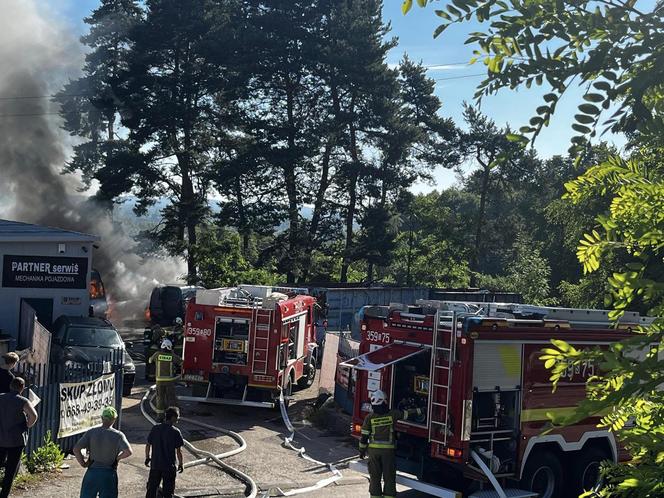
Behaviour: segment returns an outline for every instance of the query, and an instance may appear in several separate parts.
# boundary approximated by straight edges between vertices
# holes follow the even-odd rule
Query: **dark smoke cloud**
[[[106,211],[96,206],[88,197],[77,192],[81,184],[75,176],[59,174],[71,150],[68,136],[61,129],[56,107],[47,96],[57,91],[68,77],[75,77],[80,70],[83,58],[78,42],[53,20],[44,18],[43,8],[38,9],[32,0],[3,0],[0,21],[0,138],[0,217],[18,221],[58,227],[98,235],[102,238],[99,249],[95,251],[93,264],[101,273],[110,294],[121,300],[138,300],[143,305],[151,288],[156,284],[178,281],[185,272],[183,261],[175,258],[153,258],[146,260],[132,251],[136,243],[113,221]]]

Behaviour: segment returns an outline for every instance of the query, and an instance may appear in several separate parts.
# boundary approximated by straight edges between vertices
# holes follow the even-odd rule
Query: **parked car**
[[[99,271],[92,269],[91,272],[91,277],[89,289],[90,300],[91,316],[103,318],[107,318],[109,309],[105,288]]]
[[[84,366],[91,363],[104,361],[114,349],[122,349],[123,361],[123,396],[130,395],[135,379],[136,368],[131,358],[127,352],[127,347],[114,327],[108,320],[96,317],[80,317],[62,316],[57,319],[52,328],[53,332],[51,351],[51,362],[59,362],[68,367]]]

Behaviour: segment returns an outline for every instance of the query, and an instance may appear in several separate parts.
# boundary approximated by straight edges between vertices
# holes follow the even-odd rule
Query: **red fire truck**
[[[313,383],[316,372],[317,347],[313,322],[315,298],[303,295],[290,296],[273,292],[268,287],[244,286],[237,288],[198,290],[194,299],[188,303],[186,312],[182,378],[192,387],[192,395],[181,399],[253,406],[273,406],[281,388],[287,400],[294,386],[307,387]]]
[[[361,335],[360,356],[341,364],[355,369],[356,380],[352,434],[358,438],[363,419],[370,412],[369,393],[382,388],[394,409],[422,408],[423,415],[418,419],[397,423],[399,469],[412,476],[399,478],[403,483],[442,497],[524,497],[559,498],[576,496],[595,485],[598,479],[599,462],[606,459],[622,462],[627,456],[610,432],[597,427],[599,415],[571,426],[546,432],[550,414],[568,414],[585,396],[585,380],[595,372],[596,365],[590,364],[570,369],[553,394],[548,372],[539,357],[553,338],[563,339],[578,348],[606,345],[629,336],[632,327],[649,324],[648,320],[637,313],[626,313],[617,328],[611,328],[606,311],[552,308],[525,305],[418,301],[417,306],[365,307],[360,313]],[[422,483],[430,483],[431,487],[421,488]]]

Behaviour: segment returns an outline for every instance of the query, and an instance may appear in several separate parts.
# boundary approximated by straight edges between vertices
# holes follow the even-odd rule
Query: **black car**
[[[149,303],[146,312],[146,317],[149,320],[148,327],[155,325],[166,327],[174,325],[175,319],[179,317],[184,320],[187,302],[195,296],[196,290],[202,288],[194,286],[182,286],[168,285],[156,287],[152,290]]]
[[[113,349],[121,349],[123,356],[123,396],[130,395],[135,379],[136,368],[126,349],[125,345],[114,326],[107,320],[96,317],[76,317],[62,316],[56,320],[52,328],[53,332],[51,351],[51,362],[61,363],[68,367],[85,366],[91,363],[106,361]]]

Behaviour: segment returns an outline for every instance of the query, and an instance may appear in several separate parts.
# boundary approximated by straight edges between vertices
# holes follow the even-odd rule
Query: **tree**
[[[128,181],[129,175],[114,177],[112,181],[106,181],[110,173],[130,161],[134,151],[120,130],[120,115],[124,110],[118,94],[123,72],[127,70],[132,43],[130,33],[141,20],[142,12],[136,0],[102,0],[100,6],[83,20],[91,27],[89,33],[81,37],[81,42],[92,49],[85,56],[83,76],[66,84],[54,99],[61,104],[60,113],[64,120],[64,127],[71,135],[84,139],[73,147],[73,156],[64,169],[68,172],[81,172],[85,186],[89,186],[93,180],[99,180],[102,186],[97,195],[98,200],[103,202],[110,208],[109,203],[120,193],[129,189]]]
[[[541,358],[552,371],[554,382],[570,367],[587,361],[596,362],[600,371],[587,382],[588,398],[572,416],[555,420],[562,424],[586,418],[591,414],[606,413],[600,425],[616,432],[634,460],[622,465],[607,464],[604,468],[605,484],[598,492],[587,492],[586,496],[604,496],[653,497],[662,495],[661,464],[664,451],[661,435],[664,430],[664,393],[659,389],[664,379],[664,362],[660,358],[664,336],[664,270],[661,263],[664,244],[664,164],[662,160],[663,144],[661,59],[664,55],[664,4],[658,3],[648,12],[632,1],[610,0],[593,1],[575,0],[528,2],[514,0],[455,0],[440,16],[448,20],[436,32],[441,32],[451,24],[475,17],[489,25],[488,33],[473,33],[468,41],[479,46],[477,53],[489,68],[488,78],[478,88],[478,97],[495,92],[500,88],[546,83],[552,88],[523,132],[534,138],[549,121],[561,96],[575,80],[587,89],[572,127],[580,134],[573,139],[573,152],[580,153],[586,149],[588,139],[594,136],[602,115],[610,109],[615,112],[603,125],[614,132],[629,134],[632,151],[629,158],[614,156],[589,169],[577,179],[566,184],[567,198],[579,204],[602,194],[611,197],[610,209],[596,218],[596,229],[586,234],[578,246],[577,255],[586,273],[592,273],[612,262],[627,258],[629,263],[609,269],[614,311],[610,316],[617,320],[627,309],[646,308],[655,320],[632,339],[612,344],[606,349],[577,350],[563,341],[555,341]],[[412,2],[404,2],[406,12]]]
[[[401,213],[400,230],[395,242],[394,257],[385,277],[386,281],[408,286],[418,285],[436,287],[468,287],[470,274],[468,266],[469,248],[473,238],[466,229],[465,220],[475,213],[477,206],[474,196],[458,190],[451,188],[439,193],[434,191],[425,195],[404,194],[394,207]]]
[[[374,267],[379,266],[389,266],[395,246],[399,220],[395,211],[390,207],[379,204],[365,208],[360,219],[361,230],[357,238],[356,250],[358,255],[357,259],[364,259],[367,263],[367,274],[366,279],[369,286],[374,280]]]
[[[345,160],[339,164],[335,185],[342,207],[345,244],[339,278],[341,282],[347,281],[349,268],[356,253],[354,246],[354,226],[366,185],[362,181],[372,178],[375,172],[373,163],[367,156],[368,149],[372,147],[395,111],[392,102],[398,93],[396,72],[388,67],[386,60],[388,51],[395,46],[396,40],[385,40],[390,28],[382,21],[382,2],[378,0],[351,1],[340,0],[335,2],[330,21],[330,44],[335,50],[328,52],[330,68],[327,74],[331,92],[332,110],[336,125],[333,130],[334,141],[342,145],[346,155]]]
[[[379,203],[384,206],[389,201],[395,201],[417,180],[429,180],[435,167],[452,168],[460,162],[459,138],[460,132],[452,120],[440,117],[442,105],[440,100],[435,94],[435,81],[426,75],[427,69],[420,63],[415,63],[405,56],[398,68],[398,95],[393,99],[392,108],[383,123],[384,129],[378,135],[376,146],[380,153],[375,174]]]
[[[229,229],[221,228],[210,225],[201,226],[199,244],[197,254],[200,281],[206,288],[213,288],[235,286],[244,283],[249,283],[257,285],[273,285],[279,282],[280,278],[276,273],[273,265],[265,264],[260,268],[253,267],[243,254],[240,237],[238,233]]]
[[[321,112],[321,101],[325,98],[326,87],[319,73],[322,23],[326,6],[324,2],[318,4],[302,1],[277,0],[273,1],[252,0],[246,3],[247,28],[242,31],[242,45],[252,48],[241,61],[247,68],[249,75],[247,88],[248,102],[244,131],[252,137],[265,167],[272,173],[273,202],[284,203],[287,222],[287,250],[282,253],[284,258],[280,263],[280,270],[287,275],[288,282],[294,282],[302,277],[306,248],[306,231],[301,212],[302,205],[310,200],[311,194],[305,187],[305,179],[314,173],[316,159],[323,137],[321,127],[325,120],[325,113]]]
[[[231,137],[225,136],[217,148],[211,174],[215,189],[220,196],[220,211],[215,217],[219,225],[235,227],[242,238],[242,251],[245,258],[249,256],[250,244],[253,235],[264,236],[272,235],[283,216],[284,206],[274,200],[275,184],[272,180],[270,170],[263,167],[262,157],[258,156],[253,140],[249,137],[236,136]]]
[[[483,250],[483,235],[485,228],[486,207],[490,189],[492,172],[505,163],[514,160],[515,156],[523,150],[520,143],[508,140],[509,129],[499,129],[492,120],[481,114],[477,108],[464,103],[464,118],[468,127],[468,131],[462,133],[459,139],[462,150],[467,160],[480,166],[481,178],[479,188],[480,201],[474,228],[475,235],[474,246],[470,264],[472,270],[478,272]]]
[[[374,281],[374,268],[389,268],[396,243],[399,221],[396,214],[408,188],[417,180],[431,178],[431,172],[436,166],[451,167],[458,163],[460,156],[458,152],[458,130],[452,121],[440,117],[441,102],[434,93],[435,82],[425,74],[427,69],[405,57],[399,65],[397,77],[398,86],[393,89],[396,93],[381,108],[383,112],[381,127],[367,133],[374,137],[368,144],[378,150],[373,157],[365,157],[365,163],[369,173],[361,180],[365,195],[358,207],[359,219],[362,228],[353,251],[354,259],[367,261],[367,278],[369,282]]]
[[[160,240],[174,253],[187,252],[188,281],[197,282],[197,265],[196,258],[197,228],[209,214],[208,202],[210,161],[209,150],[211,135],[228,133],[224,128],[211,131],[211,123],[223,113],[228,95],[232,95],[227,84],[233,73],[227,60],[220,59],[219,53],[233,55],[234,50],[225,31],[232,28],[225,5],[210,1],[155,0],[146,2],[145,20],[132,31],[133,48],[128,69],[123,75],[126,81],[121,93],[127,109],[123,122],[130,130],[129,139],[140,152],[140,167],[134,172],[132,190],[139,199],[139,213],[159,198],[167,197],[171,203],[162,212],[164,221],[159,231]]]
[[[511,259],[510,268],[505,276],[496,276],[478,275],[478,287],[498,292],[513,292],[522,294],[524,302],[537,305],[548,305],[552,304],[550,296],[550,282],[551,270],[546,260],[541,256],[540,251],[535,245],[533,241],[521,235],[516,241],[513,248],[514,255]]]

